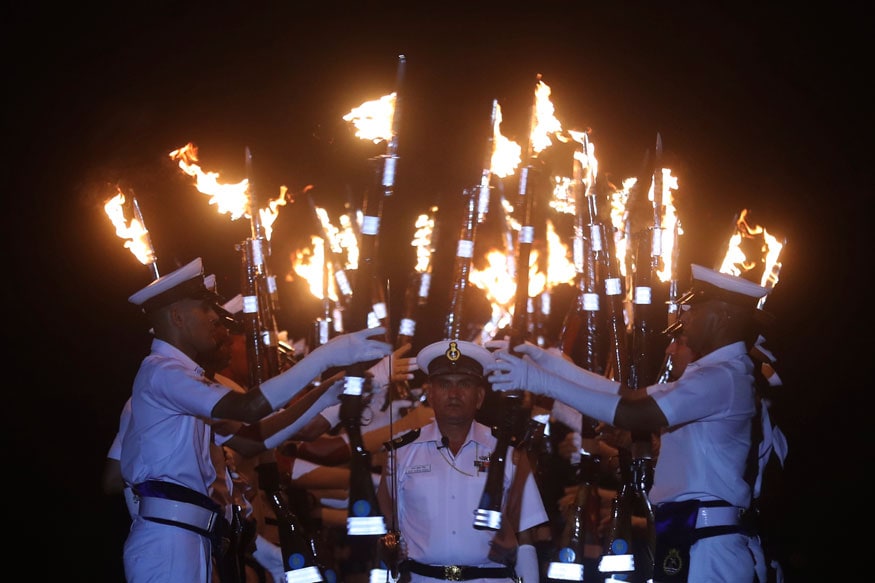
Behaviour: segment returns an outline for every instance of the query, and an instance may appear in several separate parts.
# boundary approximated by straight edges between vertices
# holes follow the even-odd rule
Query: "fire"
[[[493,144],[494,148],[491,158],[491,171],[494,176],[501,178],[513,175],[521,162],[521,155],[522,149],[520,145],[501,134],[500,127],[503,120],[500,105],[497,107],[493,131]]]
[[[328,298],[334,301],[338,300],[337,290],[330,263],[326,263],[325,242],[321,237],[311,235],[311,247],[295,251],[292,257],[292,267],[296,275],[307,281],[309,292],[318,299],[325,299],[325,290],[328,290]]]
[[[570,252],[567,246],[562,242],[562,238],[557,233],[552,221],[547,221],[547,247],[548,251],[546,280],[545,287],[549,289],[559,284],[573,282],[576,276],[576,270],[573,262],[569,258]],[[537,294],[530,293],[530,298]]]
[[[124,193],[117,187],[118,193],[105,202],[104,207],[105,212],[115,227],[117,237],[127,240],[123,243],[143,265],[150,265],[156,263],[156,256],[150,240],[149,233],[140,217],[134,216],[129,223],[125,218],[123,206],[126,200]]]
[[[346,214],[339,216],[340,228],[333,225],[327,212],[324,208],[315,206],[314,211],[322,226],[333,254],[337,256],[344,257],[346,262],[344,269],[357,269],[358,265],[359,252],[357,238],[353,226],[352,219]]]
[[[411,245],[416,248],[416,260],[415,271],[418,273],[425,273],[429,271],[431,263],[431,259],[434,249],[432,243],[432,238],[434,231],[434,214],[437,210],[437,207],[432,207],[430,214],[420,214],[417,218],[415,224],[416,229],[414,235]]]
[[[376,100],[366,101],[343,116],[343,120],[352,123],[356,130],[355,135],[362,139],[369,140],[376,144],[382,141],[387,141],[393,136],[392,123],[394,115],[397,94],[393,92]]]
[[[662,268],[655,272],[661,282],[665,282],[671,279],[674,246],[677,242],[673,235],[676,223],[678,223],[677,211],[674,205],[672,192],[678,189],[678,178],[672,175],[670,169],[661,168],[663,191],[658,199],[662,201],[662,209],[655,209],[660,213],[660,255]],[[653,180],[648,195],[649,200],[653,203],[655,199],[654,189],[655,185]],[[679,229],[679,233],[683,232]]]
[[[578,176],[573,177],[556,176],[552,178],[554,184],[553,196],[548,205],[558,212],[573,215],[577,212],[574,191],[578,181],[583,178]],[[587,168],[587,183],[594,183],[598,174],[598,160],[595,155],[595,146],[588,138],[588,133],[575,130],[568,130],[567,132],[571,139],[581,144],[581,149],[574,152],[575,167]]]
[[[289,199],[287,196],[288,188],[285,186],[280,186],[280,193],[277,198],[269,201],[267,207],[259,209],[259,215],[262,227],[264,228],[266,240],[271,240],[272,226],[278,216],[280,206],[285,206]]]
[[[535,95],[534,118],[531,130],[530,139],[532,153],[536,155],[552,145],[551,134],[562,141],[562,127],[560,122],[554,115],[555,108],[550,100],[551,88],[540,79],[536,86]]]
[[[249,180],[245,179],[235,184],[220,184],[218,172],[204,172],[198,164],[198,149],[191,142],[181,148],[170,152],[169,157],[173,160],[178,160],[178,165],[183,172],[195,179],[195,185],[198,191],[211,196],[208,204],[216,204],[219,214],[230,214],[232,220],[237,220],[243,217],[250,218],[248,190]]]
[[[781,242],[762,226],[749,224],[747,220],[748,209],[743,209],[736,223],[736,231],[730,238],[725,256],[719,270],[721,272],[742,277],[762,267],[762,274],[758,283],[767,289],[771,289],[778,283],[781,267],[780,254],[786,242]],[[765,297],[759,303],[764,303]]]
[[[327,239],[316,235],[311,235],[311,247],[298,250],[291,255],[292,269],[297,276],[306,280],[311,293],[319,299],[325,299],[327,290],[327,297],[333,301],[338,301],[337,283],[334,276],[336,270],[353,270],[357,268],[359,253],[356,236],[352,226],[352,221],[348,215],[340,215],[340,228],[333,225],[326,210],[321,207],[313,206],[315,213],[322,226]],[[343,265],[335,265],[326,250],[326,244],[330,251],[330,255],[343,261]]]

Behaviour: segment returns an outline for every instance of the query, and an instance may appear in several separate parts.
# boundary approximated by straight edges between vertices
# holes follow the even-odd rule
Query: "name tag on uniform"
[[[423,464],[421,465],[416,465],[412,466],[407,469],[406,474],[428,473],[431,472],[431,464]]]

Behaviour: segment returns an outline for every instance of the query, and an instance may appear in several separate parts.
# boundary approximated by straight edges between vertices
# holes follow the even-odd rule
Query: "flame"
[[[558,212],[572,215],[576,214],[575,191],[576,181],[581,178],[572,177],[554,176],[552,180],[554,184],[553,193],[549,206]],[[598,172],[598,160],[594,154],[595,146],[588,138],[588,133],[575,130],[568,130],[567,132],[571,139],[581,144],[581,149],[573,151],[573,159],[583,167],[588,169],[587,175],[589,184],[595,182]]]
[[[497,177],[502,178],[513,175],[517,168],[521,162],[521,157],[522,149],[520,145],[501,134],[500,127],[502,120],[501,108],[499,104],[496,111],[495,120],[493,130],[493,143],[494,147],[490,162],[491,173]]]
[[[324,208],[315,206],[314,210],[328,239],[329,245],[333,253],[345,259],[345,264],[342,269],[357,269],[358,265],[359,253],[357,238],[354,230],[352,221],[348,215],[344,214],[339,217],[340,227],[333,225],[327,212]]]
[[[561,133],[562,129],[561,124],[554,114],[555,109],[553,104],[550,100],[551,88],[540,79],[536,86],[535,95],[534,118],[531,129],[530,140],[532,152],[535,156],[552,144],[551,134],[561,140],[563,139]]]
[[[211,196],[208,204],[216,204],[219,214],[230,214],[232,220],[237,220],[243,217],[250,218],[249,199],[248,194],[249,180],[245,179],[235,184],[219,184],[219,174],[215,172],[204,172],[198,164],[197,147],[190,143],[180,148],[169,153],[169,157],[173,160],[178,160],[179,167],[186,174],[195,178],[195,185],[198,191]]]
[[[655,272],[660,281],[665,282],[671,279],[674,246],[676,242],[673,235],[675,226],[678,221],[677,211],[674,205],[673,191],[678,189],[678,178],[672,175],[670,169],[661,168],[662,176],[663,191],[658,199],[662,201],[660,220],[660,227],[662,268]],[[654,182],[652,180],[648,196],[651,202],[655,201]],[[678,234],[682,234],[679,224]]]
[[[317,298],[325,300],[325,289],[328,288],[328,298],[334,301],[338,300],[336,284],[334,280],[332,267],[330,263],[326,266],[325,242],[322,238],[311,234],[311,247],[298,250],[291,255],[292,267],[295,274],[307,281],[310,293]]]
[[[437,207],[432,207],[429,214],[420,214],[417,218],[415,224],[416,230],[411,245],[416,248],[416,260],[415,271],[418,273],[425,273],[430,270],[432,253],[434,253],[434,249],[432,245],[432,238],[434,230],[434,214],[437,210]]]
[[[741,277],[762,265],[763,271],[762,275],[758,283],[767,289],[771,289],[778,283],[781,266],[780,255],[785,243],[780,241],[763,227],[759,225],[752,225],[747,222],[748,209],[743,209],[736,223],[736,231],[730,238],[724,258],[719,270],[721,272]],[[760,252],[758,256],[749,257],[742,247],[755,249]],[[761,305],[764,301],[765,297],[759,301]]]
[[[370,140],[375,144],[384,141],[388,141],[393,135],[392,126],[397,94],[393,92],[376,100],[366,101],[343,116],[343,120],[352,123],[356,130],[355,135],[361,139]]]
[[[637,178],[624,178],[621,188],[613,192],[609,197],[610,210],[609,214],[610,222],[614,230],[614,253],[620,268],[621,275],[625,278],[629,276],[627,268],[627,258],[630,251],[629,241],[630,237],[628,219],[629,215],[628,204],[632,188],[637,184]]]
[[[135,217],[128,223],[125,218],[123,206],[126,200],[123,192],[117,187],[118,193],[106,201],[104,205],[105,212],[115,227],[118,238],[127,239],[124,243],[124,247],[129,249],[136,258],[144,265],[154,264],[156,260],[155,252],[151,244],[148,231],[142,221]]]
[[[285,206],[289,200],[287,196],[288,188],[285,186],[280,186],[280,193],[277,198],[269,201],[267,207],[259,209],[259,215],[266,239],[270,240],[272,232],[272,225],[278,216],[280,206]]]
[[[576,277],[576,270],[573,261],[570,260],[570,250],[562,241],[561,237],[557,233],[552,221],[547,220],[547,269],[545,287],[549,289],[559,284],[573,282]],[[536,293],[531,293],[531,285],[530,287],[530,297],[536,296]]]

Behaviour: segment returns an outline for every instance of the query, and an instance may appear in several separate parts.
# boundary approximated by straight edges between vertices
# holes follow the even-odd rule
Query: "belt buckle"
[[[455,565],[450,565],[448,566],[444,566],[444,579],[451,581],[462,581],[462,567]]]

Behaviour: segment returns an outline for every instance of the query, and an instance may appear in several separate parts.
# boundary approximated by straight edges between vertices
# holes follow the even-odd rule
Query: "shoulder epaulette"
[[[384,442],[383,447],[386,451],[391,451],[397,449],[414,441],[420,436],[421,428],[416,428],[390,441]]]

